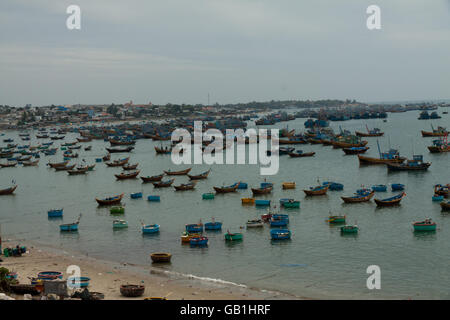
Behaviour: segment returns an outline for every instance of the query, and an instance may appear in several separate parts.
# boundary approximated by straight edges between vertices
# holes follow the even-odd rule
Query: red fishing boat
[[[8,188],[0,190],[0,195],[8,195],[13,194],[17,187],[17,185],[14,186],[9,188]]]

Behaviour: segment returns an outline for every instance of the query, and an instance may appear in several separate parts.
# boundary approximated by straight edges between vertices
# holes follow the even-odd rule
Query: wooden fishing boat
[[[442,195],[443,197],[448,198],[450,190],[450,184],[444,185],[438,184],[434,186],[434,193],[438,195]]]
[[[13,186],[12,187],[0,190],[0,195],[8,195],[13,194],[17,187],[17,185]]]
[[[366,151],[370,149],[370,147],[352,147],[350,148],[343,148],[344,153],[348,155],[352,155],[365,153]]]
[[[33,161],[26,161],[21,164],[25,167],[30,166],[38,166],[39,160],[38,158],[37,160]]]
[[[159,188],[170,187],[173,183],[175,181],[174,177],[173,179],[165,180],[167,181],[162,180],[158,182],[152,182],[152,183],[155,188]]]
[[[165,174],[160,174],[162,175],[150,176],[145,177],[141,176],[140,178],[142,179],[143,183],[156,182],[161,181],[164,175]]]
[[[188,176],[190,180],[198,180],[207,179],[208,176],[211,170],[210,168],[209,170],[202,173],[198,175],[191,175],[187,174],[187,176]]]
[[[393,171],[422,171],[426,170],[430,167],[431,163],[427,162],[423,162],[423,156],[421,155],[413,155],[413,159],[411,160],[407,160],[406,163],[388,163],[387,166],[388,170]]]
[[[302,157],[310,157],[315,155],[315,152],[304,152],[301,150],[295,150],[297,151],[288,153],[290,157],[295,157],[293,158]]]
[[[433,145],[426,147],[429,149],[430,153],[439,153],[450,152],[450,145],[448,142],[448,137],[446,134],[443,138],[436,140],[433,141]]]
[[[74,164],[70,166],[66,166],[56,167],[54,168],[56,172],[57,171],[64,171],[73,170],[75,168],[76,164]]]
[[[434,222],[429,218],[419,222],[414,222],[413,225],[414,231],[436,231],[436,223]]]
[[[193,233],[183,232],[182,236],[181,237],[181,241],[183,244],[191,242],[190,241],[190,239],[195,238],[201,237],[201,234],[199,233]]]
[[[111,154],[108,153],[108,154],[102,157],[102,160],[105,161],[109,161],[111,158]]]
[[[367,145],[368,141],[362,141],[358,143],[352,143],[341,141],[331,141],[331,146],[332,144],[334,148],[344,148],[359,147],[363,147]]]
[[[303,190],[307,196],[315,196],[326,195],[327,192],[329,188],[329,185],[324,185],[320,186],[312,187],[308,190]]]
[[[232,233],[229,231],[226,232],[228,233],[225,233],[224,237],[226,241],[239,241],[243,240],[243,234],[241,233]]]
[[[83,149],[86,151],[91,151],[92,150],[92,146],[88,146]]]
[[[124,193],[122,193],[122,194],[111,197],[106,198],[102,199],[98,199],[98,198],[95,199],[99,205],[109,205],[120,204],[121,201],[124,195]]]
[[[365,192],[358,192],[354,195],[356,196],[346,197],[341,197],[342,200],[346,203],[357,203],[370,201],[373,196],[374,196],[375,192],[375,191],[367,189],[366,190]]]
[[[290,189],[295,189],[296,187],[296,183],[294,182],[283,182],[282,184],[282,188],[283,190]]]
[[[441,202],[440,204],[442,211],[450,211],[450,201],[446,201],[448,202]]]
[[[182,191],[191,190],[195,189],[196,183],[197,182],[189,182],[191,183],[182,184],[174,187],[176,191]]]
[[[160,147],[154,146],[154,148],[157,154],[170,154],[172,152],[172,148],[170,147],[162,147],[162,146]]]
[[[71,170],[67,170],[69,176],[70,175],[85,175],[88,171],[87,167],[82,169]]]
[[[254,196],[256,195],[260,195],[267,194],[271,193],[273,189],[273,186],[271,185],[266,186],[261,188],[251,188],[252,192]]]
[[[262,219],[254,219],[252,220],[248,220],[246,224],[246,227],[249,228],[259,228],[264,227],[264,224]]]
[[[230,186],[217,187],[213,187],[217,194],[218,193],[226,193],[235,192],[237,190],[240,183],[237,183]]]
[[[137,164],[126,164],[122,166],[122,169],[125,170],[134,170],[138,167],[139,163],[135,163]]]
[[[92,140],[92,138],[90,137],[84,137],[82,138],[76,138],[78,142],[82,143],[85,142],[91,142]]]
[[[371,130],[370,131],[368,127],[367,126],[366,124],[367,133],[356,131],[355,130],[355,135],[359,137],[376,137],[383,136],[384,134],[384,132],[381,132],[379,128],[375,128]]]
[[[433,126],[432,126],[432,130],[431,132],[422,130],[421,131],[423,137],[442,137],[448,135],[449,133],[445,128],[440,126],[436,129],[433,128]]]
[[[14,167],[19,163],[16,161],[11,161],[13,162],[1,163],[0,162],[0,167],[3,168],[10,167]]]
[[[184,170],[178,171],[170,171],[172,170],[165,171],[164,169],[164,173],[168,175],[168,176],[181,175],[187,175],[190,171],[193,168],[189,168]]]
[[[286,139],[279,139],[279,142],[278,140],[279,145],[294,144],[305,144],[309,143],[304,139],[300,138],[299,139],[291,137],[292,138]]]
[[[137,170],[137,171],[129,173],[124,173],[124,172],[120,174],[115,174],[115,176],[117,180],[134,179],[137,177],[140,172],[140,170]]]
[[[150,256],[153,263],[167,263],[171,261],[172,254],[168,253],[158,252],[154,253],[151,253]]]
[[[124,285],[121,285],[120,288],[120,292],[123,296],[128,297],[139,297],[143,295],[145,290],[145,286],[143,285],[139,285],[128,284]]]
[[[380,200],[381,199],[374,199],[375,203],[380,207],[392,206],[400,204],[400,202],[406,194],[406,193],[403,192],[399,194],[392,197]]]
[[[131,145],[135,145],[136,142],[132,140],[123,140],[109,139],[109,144],[110,142],[111,146],[120,145],[126,145],[130,146]]]
[[[399,151],[395,149],[391,149],[386,152],[382,153],[380,150],[379,142],[377,141],[378,150],[379,154],[379,158],[370,157],[359,155],[358,156],[358,157],[360,164],[378,164],[399,163],[403,163],[406,158],[400,156]]]
[[[121,148],[110,148],[106,147],[105,149],[110,153],[123,153],[130,152],[135,148],[130,146],[131,147]]]
[[[119,160],[115,160],[111,162],[105,162],[105,164],[109,167],[117,167],[121,166],[120,167],[124,165],[128,162],[130,158],[128,158],[130,157]]]
[[[74,150],[81,149],[81,145],[77,145],[79,146],[68,146],[69,151],[70,150]]]
[[[241,201],[243,205],[249,204],[250,205],[256,204],[255,203],[255,199],[253,198],[242,198]]]
[[[64,156],[66,158],[78,158],[79,156],[79,154],[77,153],[65,153]]]

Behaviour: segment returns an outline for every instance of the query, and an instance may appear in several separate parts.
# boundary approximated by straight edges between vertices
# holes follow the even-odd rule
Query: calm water
[[[268,225],[261,230],[243,230],[244,242],[229,244],[222,239],[225,231],[239,231],[246,221],[262,214],[266,210],[241,206],[240,198],[251,196],[250,189],[233,194],[217,195],[214,200],[202,200],[202,193],[213,191],[212,187],[243,181],[254,187],[263,181],[257,165],[213,165],[209,178],[198,183],[195,191],[176,192],[171,188],[154,190],[151,184],[141,184],[140,180],[116,181],[113,174],[120,172],[121,168],[109,168],[99,162],[94,171],[85,176],[69,176],[64,172],[56,172],[45,165],[49,160],[53,162],[61,161],[61,150],[56,156],[48,157],[42,156],[39,167],[4,168],[0,170],[0,188],[7,187],[14,178],[19,186],[14,196],[0,196],[0,221],[4,236],[37,241],[111,260],[150,265],[149,252],[168,251],[173,254],[172,264],[163,268],[173,271],[241,283],[254,287],[281,291],[314,298],[450,298],[448,286],[450,282],[450,217],[441,213],[439,204],[431,201],[434,183],[450,183],[450,154],[430,154],[426,148],[431,142],[431,138],[421,138],[420,129],[430,130],[430,124],[450,127],[448,114],[439,120],[417,121],[418,111],[398,114],[390,114],[386,124],[379,119],[330,123],[336,131],[339,125],[348,130],[365,130],[365,125],[382,128],[386,136],[379,139],[383,151],[390,146],[400,149],[401,154],[410,158],[413,152],[420,154],[433,163],[428,172],[413,173],[409,172],[388,173],[385,166],[372,166],[360,167],[356,156],[345,156],[341,150],[319,145],[298,146],[305,151],[316,151],[316,157],[292,159],[282,155],[278,175],[266,178],[275,184],[273,194],[267,197],[277,204],[280,198],[294,198],[301,201],[301,209],[282,210],[290,214],[290,228],[293,232],[292,241],[271,243]],[[339,196],[350,195],[362,185],[385,184],[402,183],[406,185],[406,195],[400,207],[377,209],[375,203],[344,205]],[[157,175],[164,169],[181,169],[172,164],[169,156],[156,156],[153,147],[157,144],[150,140],[139,140],[129,163],[139,162],[142,175]],[[208,232],[209,244],[208,248],[194,248],[180,244],[180,236],[185,224],[210,221],[212,216],[224,223],[222,232]],[[126,213],[123,218],[130,222],[127,230],[113,231],[109,208],[98,208],[94,198],[125,192]],[[356,222],[361,228],[357,236],[342,236],[338,227],[330,227],[325,221],[330,211],[334,214],[346,214],[350,223]],[[322,181],[336,181],[344,184],[344,191],[330,192],[324,197],[305,198],[303,189],[315,185],[318,178]],[[429,216],[438,223],[438,229],[435,233],[418,235],[413,232],[411,223]],[[370,265],[379,265],[381,269],[381,290],[367,290],[366,285],[366,268]],[[105,141],[93,141],[93,151],[76,150],[89,164],[105,154]],[[81,211],[80,231],[75,234],[63,234],[59,232],[59,224],[73,222]],[[143,236],[140,231],[140,220],[161,225],[161,233],[155,236]],[[47,209],[64,207],[64,220],[48,220]],[[305,118],[279,124],[303,131]],[[282,191],[280,184],[284,181],[296,181],[298,189]],[[377,156],[376,138],[368,138],[370,149],[366,155]],[[145,198],[151,194],[161,195],[161,203],[148,202]],[[20,140],[16,132],[9,132],[1,139],[12,136],[18,144],[29,144]],[[130,200],[129,193],[143,191],[144,199]],[[197,174],[208,169],[207,165],[195,165],[191,172]],[[177,177],[175,184],[187,182],[188,177]],[[67,134],[66,141],[75,141],[76,134]],[[385,198],[393,194],[389,191],[374,197]],[[113,160],[124,154],[113,154]]]

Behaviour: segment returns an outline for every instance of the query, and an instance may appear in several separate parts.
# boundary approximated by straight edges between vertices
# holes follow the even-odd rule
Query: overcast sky
[[[35,105],[88,103],[121,103],[131,100],[136,103],[207,103],[208,92],[212,102],[227,103],[292,99],[352,98],[362,101],[384,101],[450,98],[450,0],[277,0],[123,0],[0,0],[0,104],[22,106],[28,103]],[[372,4],[380,5],[382,30],[369,31],[366,26],[366,8]],[[66,7],[74,3],[81,7],[81,30],[67,30],[66,25]]]

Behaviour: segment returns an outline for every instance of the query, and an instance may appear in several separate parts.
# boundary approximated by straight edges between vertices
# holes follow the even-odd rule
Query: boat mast
[[[377,138],[377,145],[380,158],[381,160],[381,152],[379,142]]]

